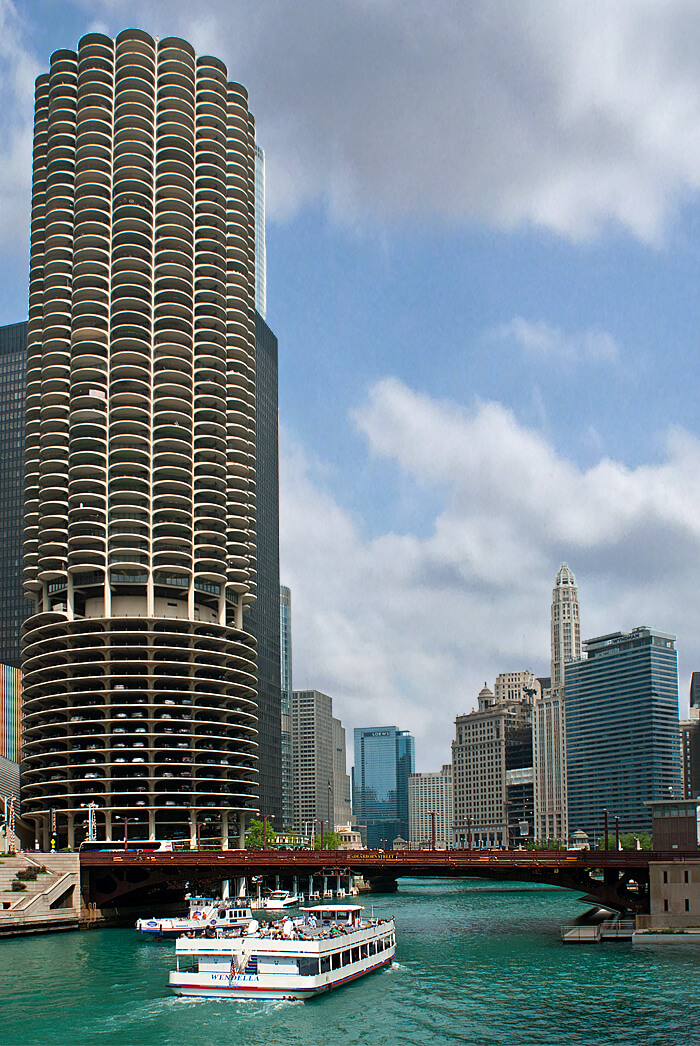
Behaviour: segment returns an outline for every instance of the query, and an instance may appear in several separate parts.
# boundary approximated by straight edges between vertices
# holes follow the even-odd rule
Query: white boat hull
[[[341,987],[363,976],[377,971],[391,964],[395,954],[394,947],[379,960],[370,966],[353,970],[349,968],[322,975],[317,978],[304,978],[304,984],[274,984],[265,982],[271,979],[269,975],[244,975],[231,978],[223,977],[221,983],[201,984],[201,974],[197,979],[199,983],[187,983],[187,975],[179,974],[175,971],[170,972],[170,987],[174,994],[179,996],[218,999],[251,999],[266,1000],[270,999],[301,1000]]]

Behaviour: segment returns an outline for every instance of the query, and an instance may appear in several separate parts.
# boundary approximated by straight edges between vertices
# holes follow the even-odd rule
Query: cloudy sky
[[[584,638],[645,624],[678,635],[681,713],[686,710],[689,673],[700,666],[700,300],[700,7],[695,0],[587,0],[469,0],[76,0],[0,0],[0,323],[25,318],[32,84],[55,48],[74,47],[82,33],[138,25],[159,36],[178,34],[226,61],[231,77],[247,85],[267,166],[267,319],[280,341],[281,509],[282,573],[293,594],[294,685],[327,691],[347,728],[394,723],[415,733],[418,770],[436,769],[449,758],[454,716],[472,708],[483,681],[521,667],[548,675],[550,589],[564,560],[577,575]]]

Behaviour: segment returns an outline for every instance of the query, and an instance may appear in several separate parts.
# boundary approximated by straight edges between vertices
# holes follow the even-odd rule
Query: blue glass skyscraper
[[[643,626],[626,633],[619,632],[591,639],[584,644],[588,657],[565,665],[565,702],[569,831],[584,830],[593,842],[603,834],[605,809],[612,824],[618,816],[621,832],[649,830],[652,822],[645,801],[681,793],[677,658],[675,637]]]
[[[408,840],[408,778],[415,770],[415,740],[407,731],[400,731],[394,726],[357,728],[354,732],[353,809],[358,825],[367,826],[367,844],[370,848],[389,847],[398,835]]]

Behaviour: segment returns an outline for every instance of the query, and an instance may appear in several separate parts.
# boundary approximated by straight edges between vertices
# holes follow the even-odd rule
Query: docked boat
[[[297,895],[285,890],[274,890],[262,899],[262,907],[267,910],[275,911],[279,911],[298,904],[300,899]]]
[[[325,991],[329,991],[390,964],[395,956],[395,927],[393,918],[362,919],[363,906],[331,904],[304,909],[304,916],[293,920],[288,916],[282,921],[269,925],[254,920],[240,932],[217,932],[216,939],[181,937],[176,942],[177,969],[170,971],[169,986],[176,995],[188,997],[254,999],[306,999]]]
[[[189,932],[196,933],[215,933],[222,929],[234,930],[248,924],[253,918],[253,913],[250,907],[243,906],[234,902],[222,901],[214,898],[192,897],[189,901],[189,916],[178,918],[151,917],[137,919],[136,928],[140,933],[157,939],[164,938],[175,938]]]

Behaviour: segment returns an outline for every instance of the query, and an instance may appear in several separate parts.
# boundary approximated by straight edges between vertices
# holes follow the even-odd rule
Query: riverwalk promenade
[[[65,854],[32,852],[0,857],[0,937],[5,937],[79,929],[81,918],[80,863],[78,854]],[[13,889],[13,883],[23,883],[24,889]]]

